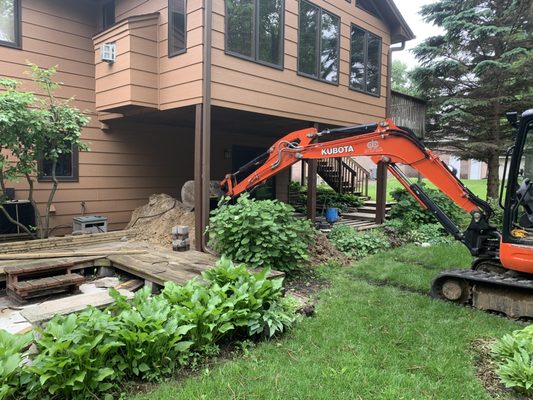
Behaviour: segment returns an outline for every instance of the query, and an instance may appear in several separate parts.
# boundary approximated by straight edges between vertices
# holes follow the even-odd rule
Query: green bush
[[[14,394],[18,391],[20,384],[20,376],[18,372],[23,356],[23,351],[30,345],[32,336],[31,333],[20,335],[13,335],[4,330],[0,330],[0,400],[3,400]]]
[[[29,363],[22,363],[23,351],[31,343],[31,334],[15,336],[0,330],[0,400],[4,400],[16,394],[28,400],[41,399],[112,399],[111,390],[117,390],[124,380],[159,381],[187,364],[195,353],[211,353],[221,341],[236,335],[243,337],[270,337],[291,327],[296,320],[294,300],[283,297],[281,278],[271,280],[267,278],[269,269],[253,274],[243,265],[235,265],[228,259],[221,259],[213,269],[203,273],[203,283],[193,280],[182,286],[168,282],[160,295],[152,295],[147,287],[138,291],[130,301],[113,289],[109,292],[116,302],[104,310],[91,307],[79,313],[66,316],[56,316],[37,332],[33,341],[37,352],[29,355]]]
[[[433,245],[453,242],[454,240],[445,230],[440,224],[429,224],[420,226],[406,231],[407,225],[400,219],[387,220],[383,227],[383,232],[387,237],[392,247],[398,247],[407,243],[428,243]]]
[[[492,348],[492,353],[499,365],[499,367],[496,372],[503,384],[509,388],[514,388],[529,395],[533,395],[533,324],[521,330],[514,331],[511,335],[508,334],[501,338]]]
[[[308,259],[308,245],[316,232],[308,220],[295,218],[293,214],[294,210],[291,206],[276,200],[257,201],[244,194],[237,201],[236,205],[224,204],[212,212],[208,231],[210,235],[210,245],[219,253],[228,257],[236,262],[246,263],[250,267],[266,267],[290,273],[300,268]]]
[[[329,236],[329,238],[334,245],[341,251],[354,258],[360,259],[372,254],[388,249],[390,245],[386,237],[378,230],[374,230],[363,232],[359,232],[352,228],[346,225],[334,225]]]
[[[361,197],[348,193],[342,194],[338,193],[326,184],[321,184],[317,186],[316,193],[316,202],[319,207],[335,207],[345,211],[350,207],[358,207],[363,204],[363,200]],[[291,198],[291,202],[296,209],[301,212],[305,212],[307,200],[307,188],[299,183],[294,181],[290,183]]]
[[[422,226],[435,224],[437,221],[433,215],[427,210],[423,209],[411,194],[405,188],[398,188],[390,193],[396,202],[391,208],[390,219],[397,219],[402,222],[401,233],[405,233],[409,231],[417,229]],[[459,207],[445,195],[437,189],[428,188],[422,185],[424,190],[428,195],[443,211],[447,215],[460,226],[467,226],[470,221],[469,215]]]

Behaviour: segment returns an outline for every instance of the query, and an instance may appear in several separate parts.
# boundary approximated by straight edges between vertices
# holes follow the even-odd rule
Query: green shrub
[[[511,335],[508,334],[501,338],[492,348],[492,353],[499,365],[499,367],[496,372],[503,384],[509,388],[514,388],[529,395],[533,395],[533,324],[521,330],[514,331]]]
[[[32,337],[31,333],[20,335],[13,335],[4,330],[0,330],[0,400],[3,400],[14,394],[18,391],[20,384],[20,375],[18,374],[23,356],[23,351],[28,347],[31,342]]]
[[[360,259],[372,254],[388,249],[390,245],[387,239],[382,232],[375,230],[363,232],[359,232],[352,228],[346,225],[334,225],[329,237],[332,242],[339,250],[356,259]]]
[[[212,212],[208,231],[210,235],[210,245],[218,252],[237,262],[244,262],[250,267],[266,267],[290,273],[300,268],[308,259],[308,244],[316,232],[308,220],[293,217],[294,208],[276,200],[257,201],[244,194],[237,201],[235,205],[224,204]]]
[[[348,207],[358,207],[363,204],[363,200],[361,197],[348,193],[342,194],[338,193],[326,184],[321,184],[317,186],[316,193],[316,201],[318,206],[323,208],[330,207],[335,207],[341,209],[342,211],[346,211]],[[307,194],[307,187],[293,181],[290,185],[291,197],[291,204],[300,212],[306,212]]]
[[[25,371],[23,379],[26,386],[26,398],[30,400],[45,398],[60,398],[93,399],[95,394],[104,393],[113,387],[113,382],[122,377],[117,367],[116,350],[124,344],[117,341],[116,334],[121,328],[120,323],[113,318],[110,314],[94,308],[89,308],[78,314],[72,314],[68,316],[56,316],[48,322],[44,329],[38,331],[38,335],[35,342],[38,353],[32,360],[31,364]]]
[[[402,221],[401,234],[418,228],[424,225],[433,224],[437,222],[435,218],[429,211],[422,208],[412,195],[403,188],[398,188],[390,193],[396,202],[391,209],[390,218]],[[447,215],[460,226],[467,226],[470,221],[469,215],[459,207],[445,195],[437,189],[428,188],[422,185],[424,190],[428,195],[443,211]]]

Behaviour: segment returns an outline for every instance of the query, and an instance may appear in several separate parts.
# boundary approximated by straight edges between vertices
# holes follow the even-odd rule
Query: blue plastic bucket
[[[325,217],[326,215],[326,221],[329,223],[333,223],[340,219],[339,210],[338,208],[326,208],[326,212]]]

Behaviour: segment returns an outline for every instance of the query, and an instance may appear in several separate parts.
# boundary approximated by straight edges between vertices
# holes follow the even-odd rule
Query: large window
[[[226,0],[226,49],[227,53],[276,67],[282,67],[283,63],[283,19],[284,5],[283,0]]]
[[[63,154],[59,157],[56,168],[56,177],[58,181],[79,181],[79,154],[77,146],[73,146],[71,152],[67,154]],[[52,161],[48,160],[41,160],[39,163],[39,168],[38,181],[50,181],[52,178]]]
[[[107,2],[102,5],[102,29],[105,30],[115,24],[115,0],[112,0]]]
[[[299,22],[298,63],[298,73],[327,82],[338,84],[339,79],[339,51],[340,21],[339,17],[306,1],[300,1]]]
[[[376,96],[380,96],[381,54],[381,38],[352,24],[351,29],[350,69],[350,87]]]
[[[21,23],[20,12],[20,0],[0,0],[0,45],[15,47],[20,47],[21,43],[21,31],[20,27]]]
[[[168,51],[169,57],[186,52],[186,0],[169,0],[169,21],[168,25],[169,29],[168,34],[168,44],[169,48]]]

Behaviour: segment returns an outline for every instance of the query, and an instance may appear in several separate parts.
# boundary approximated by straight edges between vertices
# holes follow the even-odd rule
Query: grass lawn
[[[468,180],[466,179],[461,181],[475,194],[484,200],[486,197],[487,186],[487,181],[482,179],[480,180]],[[391,176],[387,180],[387,198],[389,201],[394,199],[390,196],[390,192],[396,188],[403,187],[397,179]],[[376,181],[369,181],[369,195],[371,199],[376,199]],[[436,188],[433,184],[425,179],[423,180],[429,187]],[[412,181],[415,182],[417,178],[412,178]]]
[[[427,295],[431,280],[441,269],[467,267],[472,259],[460,245],[454,244],[425,248],[407,246],[365,259],[346,269],[332,269],[323,272],[331,281],[331,286],[320,293],[315,316],[304,320],[291,332],[278,340],[261,343],[234,360],[221,362],[210,369],[205,369],[195,376],[159,385],[151,392],[133,398],[137,400],[206,399],[405,399],[491,399],[476,376],[477,354],[472,345],[473,341],[479,338],[499,337],[523,326],[519,323],[471,309],[430,299]]]

